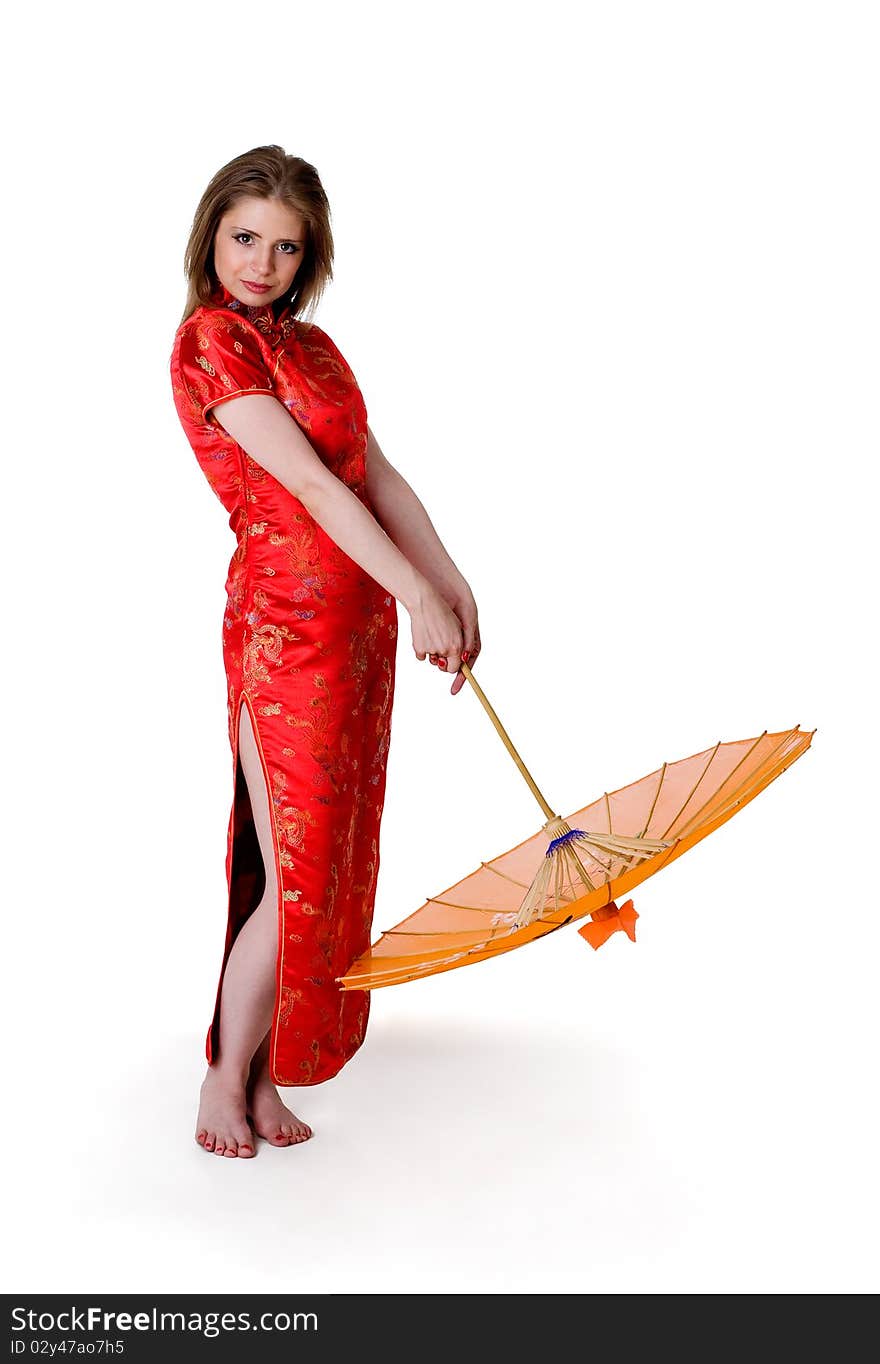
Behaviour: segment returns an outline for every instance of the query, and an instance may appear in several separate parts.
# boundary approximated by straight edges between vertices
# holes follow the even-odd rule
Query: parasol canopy
[[[337,979],[343,990],[368,990],[397,984],[472,964],[514,949],[589,915],[589,921],[579,932],[596,948],[619,928],[634,940],[636,915],[631,899],[619,908],[614,899],[661,870],[741,810],[807,750],[815,732],[795,728],[722,743],[660,767],[627,786],[608,793],[560,819],[543,798],[469,669],[462,663],[463,670],[548,818],[534,835],[480,866],[450,887],[434,896],[385,933]]]

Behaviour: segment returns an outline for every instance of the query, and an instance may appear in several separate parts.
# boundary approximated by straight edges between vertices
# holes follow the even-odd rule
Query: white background
[[[571,3],[160,6],[149,19],[93,5],[16,12],[4,105],[6,777],[3,1022],[8,1051],[4,1276],[6,1291],[752,1293],[877,1291],[877,1197],[876,550],[878,223],[876,9],[857,3]],[[416,490],[477,597],[484,645],[477,676],[539,785],[560,814],[717,741],[815,727],[812,749],[734,819],[636,892],[638,944],[618,934],[597,954],[572,929],[495,961],[373,994],[367,1044],[333,1082],[284,1095],[316,1131],[307,1144],[236,1161],[207,1156],[194,1142],[196,1104],[225,928],[225,841],[231,786],[220,634],[231,533],[176,420],[167,364],[184,301],[183,250],[195,206],[211,175],[235,154],[272,141],[314,163],[331,200],[336,276],[316,315],[356,371],[380,445]],[[449,681],[414,656],[403,606],[376,931],[538,828],[543,817],[470,688],[450,699]]]

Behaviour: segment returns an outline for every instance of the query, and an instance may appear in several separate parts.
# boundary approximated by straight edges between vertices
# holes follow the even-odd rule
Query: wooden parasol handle
[[[514,746],[479,684],[476,680],[467,663],[462,660],[460,666],[462,672],[476,693],[504,744],[524,778],[546,817],[552,819],[557,817],[543,796]]]

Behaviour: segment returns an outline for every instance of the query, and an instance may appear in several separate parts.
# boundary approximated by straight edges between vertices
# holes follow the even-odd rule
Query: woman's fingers
[[[460,660],[467,663],[472,667],[480,650],[480,646],[476,645],[468,649],[463,649],[460,655]],[[455,656],[451,654],[447,655],[442,655],[435,653],[428,654],[428,657],[430,662],[436,666],[447,667],[449,663],[449,658]]]
[[[462,689],[466,680],[464,672],[459,668],[455,673],[452,685],[449,693],[454,696]],[[473,668],[479,649],[464,649],[461,655],[462,662],[467,663],[469,668]],[[435,655],[439,667],[445,672],[447,668],[442,666],[448,662],[444,657]]]
[[[469,669],[473,669],[479,649],[479,646],[471,649],[465,649],[462,654],[462,661],[468,665]],[[456,674],[451,689],[451,695],[456,695],[462,688],[466,680],[464,672],[460,670]]]
[[[461,663],[467,663],[468,667],[472,669],[481,650],[481,643],[478,630],[475,625],[472,634],[469,630],[465,634],[464,643],[460,655],[451,651],[447,654],[432,651],[426,655],[430,663],[444,673],[455,671],[450,695],[456,695],[462,688],[466,680],[465,676],[461,669]],[[450,660],[459,665],[453,670]]]

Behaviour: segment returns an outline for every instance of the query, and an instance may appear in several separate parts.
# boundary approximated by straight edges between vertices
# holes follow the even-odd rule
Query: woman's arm
[[[462,626],[464,655],[472,669],[482,647],[477,608],[471,588],[445,549],[423,505],[409,484],[385,457],[368,425],[366,481],[367,493],[379,521],[388,535],[455,613]],[[464,674],[458,671],[450,693],[455,696],[464,684]]]
[[[418,604],[426,585],[422,574],[395,545],[353,491],[327,468],[289,413],[274,395],[253,393],[229,398],[211,407],[215,419],[251,457],[287,488],[306,508],[332,539],[351,557],[410,610]]]
[[[461,619],[430,580],[392,541],[358,496],[327,468],[287,409],[274,395],[253,392],[222,399],[211,406],[215,419],[251,457],[298,499],[334,542],[372,577],[403,603],[412,618],[414,652],[421,661],[429,656],[447,659],[450,670],[458,672],[463,645]]]
[[[387,460],[368,425],[366,477],[367,493],[378,520],[390,538],[422,575],[429,580],[453,608],[470,595],[470,588],[443,545],[422,503],[412,488],[395,467]]]

